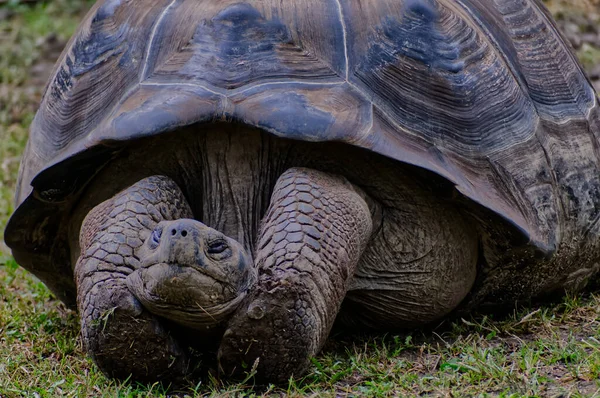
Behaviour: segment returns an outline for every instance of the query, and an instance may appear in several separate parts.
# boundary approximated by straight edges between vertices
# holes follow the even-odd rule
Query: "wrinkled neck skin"
[[[261,219],[268,206],[271,192],[277,178],[285,169],[292,142],[277,139],[256,129],[228,124],[218,124],[199,127],[195,126],[159,136],[140,140],[129,144],[96,177],[93,184],[85,190],[74,209],[69,233],[72,261],[79,257],[79,248],[75,247],[81,223],[91,208],[144,178],[154,175],[163,175],[172,178],[182,190],[192,210],[195,219],[237,241],[252,256],[257,233]]]
[[[255,128],[241,125],[219,123],[210,125],[195,126],[130,143],[120,154],[100,171],[90,186],[84,190],[78,202],[73,208],[70,226],[70,243],[76,245],[79,229],[84,217],[94,206],[144,178],[154,175],[164,175],[173,179],[182,190],[192,209],[195,219],[239,242],[252,256],[254,252],[257,236],[262,220],[269,206],[270,198],[277,179],[288,169],[294,167],[305,167],[345,176],[353,183],[363,188],[369,196],[376,199],[387,192],[379,192],[381,183],[374,180],[374,175],[383,175],[388,168],[398,181],[398,163],[365,150],[338,143],[315,143],[295,141],[279,138]],[[406,195],[412,196],[414,189],[414,179],[407,177]],[[79,254],[79,247],[71,247],[72,259],[76,260]]]
[[[415,197],[415,192],[426,190],[419,182],[429,180],[415,177],[416,170],[401,167],[398,163],[365,150],[338,143],[314,143],[285,140],[259,130],[240,125],[216,123],[211,125],[191,126],[178,131],[140,140],[129,144],[96,177],[93,184],[85,189],[74,209],[70,227],[70,240],[73,265],[79,256],[78,237],[81,222],[91,208],[144,178],[154,175],[162,175],[172,178],[181,189],[191,208],[195,219],[240,243],[253,263],[258,232],[269,205],[276,181],[287,170],[293,167],[303,167],[343,176],[350,182],[363,190],[365,201],[374,200],[383,205],[393,206],[393,200]],[[237,307],[244,297],[243,293],[230,304]],[[255,278],[250,278],[247,291],[252,289]],[[394,184],[389,183],[392,175]]]

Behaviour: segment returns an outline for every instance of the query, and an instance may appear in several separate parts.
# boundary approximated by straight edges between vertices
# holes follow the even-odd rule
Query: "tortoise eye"
[[[208,250],[207,250],[209,254],[220,254],[224,252],[224,251],[228,249],[228,247],[225,241],[223,240],[218,240],[212,242],[208,244]]]
[[[156,248],[159,245],[162,234],[162,228],[157,228],[151,233],[150,240],[150,245],[152,248]]]

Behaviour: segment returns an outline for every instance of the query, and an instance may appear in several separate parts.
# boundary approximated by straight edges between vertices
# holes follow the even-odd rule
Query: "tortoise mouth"
[[[226,319],[237,308],[246,295],[251,283],[252,278],[245,276],[238,284],[227,281],[223,282],[191,266],[184,266],[162,263],[145,266],[129,274],[126,279],[127,286],[132,293],[148,311],[187,327],[203,330],[217,326]]]
[[[200,263],[194,264],[190,264],[174,262],[166,262],[156,261],[150,257],[142,260],[140,269],[135,271],[136,272],[140,270],[147,270],[157,266],[165,266],[175,275],[189,271],[194,271],[204,275],[208,278],[213,278],[216,282],[230,286],[233,290],[233,285],[227,278],[227,273],[223,272],[220,273],[210,268],[202,266]]]

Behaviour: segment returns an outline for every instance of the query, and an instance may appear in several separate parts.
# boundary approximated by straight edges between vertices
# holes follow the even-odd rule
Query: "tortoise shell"
[[[600,114],[597,95],[540,0],[144,0],[137,1],[109,0],[96,3],[66,48],[53,73],[32,126],[20,171],[16,200],[18,206],[6,230],[6,240],[18,262],[44,280],[61,299],[72,304],[75,292],[65,235],[60,226],[82,189],[127,141],[175,130],[187,125],[220,121],[242,123],[281,137],[309,141],[339,141],[433,172],[454,184],[457,194],[502,219],[513,238],[511,247],[525,247],[550,259],[561,246],[580,241],[573,250],[579,251],[598,234],[600,211]]]

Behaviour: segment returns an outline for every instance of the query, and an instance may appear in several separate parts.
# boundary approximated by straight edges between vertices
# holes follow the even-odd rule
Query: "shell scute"
[[[238,89],[251,83],[284,80],[335,80],[339,78],[334,65],[328,58],[337,52],[329,48],[328,56],[322,57],[324,50],[312,47],[312,40],[304,40],[303,32],[298,30],[298,23],[306,22],[301,19],[290,26],[286,20],[292,17],[289,3],[271,2],[242,2],[224,1],[217,6],[211,1],[184,1],[173,8],[173,16],[164,21],[152,52],[148,58],[148,69],[147,76],[162,82],[182,81],[206,86],[218,91]],[[333,29],[324,19],[328,14],[326,1],[309,11],[322,11],[323,15],[317,17],[311,22],[335,38],[335,24]],[[200,19],[198,8],[202,10]],[[186,23],[191,18],[196,19]]]

